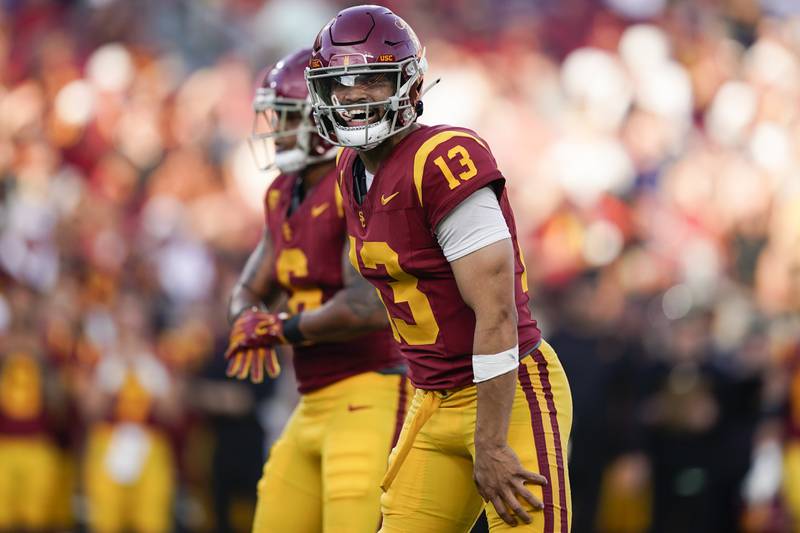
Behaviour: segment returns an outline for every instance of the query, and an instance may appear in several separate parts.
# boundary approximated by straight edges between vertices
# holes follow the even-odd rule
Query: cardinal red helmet
[[[261,87],[257,89],[253,104],[255,114],[253,128],[249,141],[252,152],[257,165],[261,170],[270,170],[276,168],[285,173],[299,171],[311,164],[331,159],[335,156],[335,148],[317,135],[311,114],[311,106],[304,74],[311,53],[310,49],[302,49],[281,59],[265,76]],[[285,149],[277,149],[273,146],[274,142],[288,137],[295,137],[296,141],[293,147]]]
[[[315,41],[306,75],[319,135],[324,139],[336,145],[370,149],[389,137],[409,127],[421,113],[420,90],[424,73],[427,66],[423,49],[415,33],[404,20],[385,7],[370,5],[362,5],[343,10],[321,30]],[[352,103],[340,100],[336,93],[346,88],[367,87],[391,82],[393,92],[384,99],[374,100],[362,97]]]

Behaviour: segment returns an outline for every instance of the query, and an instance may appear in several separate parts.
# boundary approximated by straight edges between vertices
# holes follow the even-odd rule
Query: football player
[[[377,288],[389,314],[393,336],[408,361],[410,378],[417,389],[382,484],[383,532],[467,532],[485,505],[492,532],[514,527],[524,531],[565,532],[570,529],[570,491],[565,457],[572,413],[569,385],[555,352],[543,339],[530,313],[525,267],[503,178],[485,141],[469,129],[447,126],[424,126],[415,121],[422,111],[424,51],[411,27],[386,7],[367,5],[344,9],[322,29],[315,41],[306,75],[320,137],[345,148],[338,157],[337,165],[353,265]]]
[[[400,430],[408,398],[404,361],[391,339],[386,312],[373,288],[349,266],[343,207],[333,160],[336,148],[316,136],[304,74],[311,52],[306,48],[286,57],[269,71],[255,98],[256,126],[250,141],[261,169],[273,167],[282,172],[266,191],[264,236],[246,264],[232,296],[229,312],[234,322],[228,354],[228,375],[260,381],[265,373],[274,378],[280,371],[274,345],[294,345],[294,368],[301,399],[285,430],[270,452],[259,486],[254,532],[375,532],[380,519],[380,483],[391,447]],[[287,295],[288,316],[276,316],[281,293]],[[273,141],[277,155],[269,159]]]
[[[12,306],[10,331],[0,331],[0,531],[50,531],[54,526],[54,505],[61,494],[59,483],[59,453],[55,442],[53,422],[58,419],[60,402],[63,397],[50,361],[45,358],[43,347],[35,336],[37,321],[35,300],[30,292],[25,289],[12,287],[7,293]]]
[[[138,295],[127,292],[118,297],[113,325],[114,339],[104,348],[90,381],[81,382],[77,391],[83,412],[89,424],[83,458],[83,485],[87,499],[89,530],[97,532],[167,533],[174,527],[172,510],[176,488],[176,461],[171,436],[182,420],[181,384],[179,380],[156,355],[152,343],[152,330],[148,310],[141,302]]]

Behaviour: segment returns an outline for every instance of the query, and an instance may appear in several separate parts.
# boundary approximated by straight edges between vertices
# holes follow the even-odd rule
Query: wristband
[[[282,321],[283,331],[283,335],[290,344],[299,344],[305,341],[305,337],[299,329],[300,317],[302,313],[298,313]]]
[[[515,345],[507,350],[496,354],[480,355],[472,355],[472,365],[474,377],[473,382],[478,383],[486,381],[515,369],[519,366],[519,346]]]

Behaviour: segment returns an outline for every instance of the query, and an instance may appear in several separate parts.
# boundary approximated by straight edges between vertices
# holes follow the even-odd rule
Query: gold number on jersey
[[[41,383],[41,377],[40,370],[36,362],[30,357],[23,355],[14,355],[7,358],[0,371],[0,408],[10,419],[27,420],[38,416],[42,408]]]
[[[320,288],[312,287],[300,287],[293,285],[290,281],[290,276],[301,278],[308,276],[308,264],[307,257],[300,248],[289,248],[281,251],[276,263],[277,277],[281,284],[290,290],[291,294],[287,304],[291,313],[297,313],[302,310],[310,310],[319,307],[322,303],[323,293]]]
[[[460,156],[458,162],[465,170],[459,173],[457,179],[442,156],[437,157],[434,162],[442,172],[446,179],[451,190],[460,185],[462,181],[466,181],[477,175],[477,169],[467,150],[461,145],[456,145],[448,151],[447,156],[451,161]]]
[[[357,272],[360,272],[360,267],[358,263],[356,252],[356,241],[354,236],[348,236],[349,240],[349,246],[348,255],[350,263]],[[401,338],[397,328],[394,322],[394,319],[389,312],[386,306],[380,291],[376,288],[376,292],[378,297],[385,309],[388,317],[391,330],[394,338],[397,342],[401,342]]]
[[[399,264],[398,254],[385,242],[363,242],[360,254],[365,268],[377,269],[378,265],[384,265],[389,276],[395,280],[389,283],[393,292],[393,300],[396,304],[401,303],[407,303],[415,324],[410,324],[402,319],[389,314],[391,327],[396,340],[400,341],[401,337],[408,345],[427,345],[435,343],[439,333],[439,327],[436,321],[429,301],[423,292],[418,289],[418,279],[402,270]],[[355,239],[351,238],[350,260],[358,270],[355,254]]]

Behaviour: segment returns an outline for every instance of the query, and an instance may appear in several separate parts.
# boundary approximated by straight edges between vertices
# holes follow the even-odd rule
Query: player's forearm
[[[229,301],[228,312],[228,319],[231,324],[241,312],[248,308],[257,307],[266,309],[266,306],[259,295],[252,289],[240,282],[234,287]]]
[[[510,416],[517,380],[516,369],[476,384],[478,398],[475,437],[476,447],[504,445],[507,436]],[[475,355],[485,355],[498,354],[517,345],[517,327],[516,312],[513,306],[507,306],[502,309],[497,309],[487,314],[476,313],[476,325],[473,349]]]
[[[476,448],[504,446],[507,440],[510,416],[514,397],[517,379],[517,371],[511,371],[494,378],[477,384],[477,411],[475,433],[475,442]]]
[[[228,309],[228,320],[232,323],[241,312],[254,306],[266,309],[268,305],[272,305],[279,295],[279,289],[273,281],[273,256],[271,240],[266,229],[260,242],[250,255],[231,294]]]
[[[334,342],[347,340],[388,327],[388,319],[384,308],[371,287],[365,292],[362,287],[343,289],[322,306],[314,310],[302,313],[300,317],[299,328],[306,340],[313,342]]]

